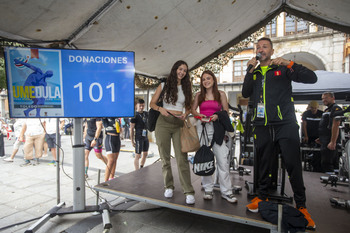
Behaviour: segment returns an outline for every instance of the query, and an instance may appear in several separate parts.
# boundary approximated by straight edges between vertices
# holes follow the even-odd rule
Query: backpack
[[[215,171],[215,163],[214,154],[212,150],[211,149],[213,144],[213,140],[210,146],[206,145],[207,141],[209,141],[205,125],[205,123],[202,123],[203,129],[202,128],[202,133],[199,141],[201,142],[203,136],[203,138],[205,143],[203,144],[195,154],[193,161],[193,173],[199,176],[208,176],[212,175]]]

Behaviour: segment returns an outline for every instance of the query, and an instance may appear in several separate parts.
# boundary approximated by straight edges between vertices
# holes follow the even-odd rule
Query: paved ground
[[[60,200],[57,199],[57,188],[56,167],[48,164],[52,159],[51,155],[40,160],[40,165],[20,167],[23,162],[23,151],[19,151],[13,163],[6,162],[0,159],[0,188],[1,192],[0,205],[0,232],[23,232],[36,222],[31,220],[39,218],[59,202],[65,202],[66,207],[73,206],[72,156],[72,137],[62,135],[63,161],[60,172]],[[269,232],[265,230],[247,226],[186,213],[125,199],[114,195],[102,193],[100,195],[103,199],[107,200],[113,211],[110,215],[112,226],[110,232],[127,233],[144,233],[148,232],[153,233],[175,232],[182,233],[196,233],[204,232],[208,233],[227,232]],[[87,232],[91,233],[104,232],[101,215],[94,215],[90,213],[74,214],[53,217],[36,232],[53,232]],[[90,188],[98,183],[98,170],[101,169],[101,180],[103,180],[104,170],[104,165],[91,151],[89,177],[86,183],[86,205],[96,205],[96,193]],[[131,141],[121,141],[124,146],[119,156],[116,174],[120,176],[134,170]],[[150,152],[154,156],[147,159],[146,166],[154,163],[159,157],[157,147],[154,143],[151,143]],[[5,140],[5,149],[6,157],[12,153],[12,141]]]

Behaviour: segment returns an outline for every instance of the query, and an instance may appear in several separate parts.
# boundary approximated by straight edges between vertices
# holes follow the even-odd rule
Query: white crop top
[[[177,101],[174,106],[172,103],[166,103],[163,99],[163,108],[170,110],[179,111],[181,111],[182,112],[184,107],[185,101],[185,97],[182,89],[182,85],[178,85],[180,86],[177,86],[178,90],[178,97]],[[161,83],[162,87],[162,90],[164,87],[164,83]]]

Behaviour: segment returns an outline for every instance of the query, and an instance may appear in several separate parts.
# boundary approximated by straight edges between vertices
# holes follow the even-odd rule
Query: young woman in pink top
[[[199,116],[203,119],[197,122],[197,131],[200,138],[204,124],[208,135],[209,146],[212,141],[214,133],[218,133],[225,134],[225,132],[214,132],[214,122],[219,120],[218,112],[225,111],[228,113],[228,103],[226,93],[218,90],[217,79],[212,71],[207,70],[202,73],[200,87],[201,88],[200,92],[196,93],[192,109],[192,114],[195,116]],[[238,201],[232,192],[232,184],[230,178],[228,156],[229,150],[224,139],[221,145],[214,142],[212,149],[215,156],[220,186],[221,196],[229,202],[234,203]],[[202,176],[202,185],[204,190],[204,194],[203,198],[210,201],[213,197],[214,180],[212,176]],[[202,137],[201,144],[206,143]],[[210,122],[208,122],[208,118],[212,118]],[[199,106],[199,112],[196,110]],[[202,122],[207,122],[207,123],[201,124]]]

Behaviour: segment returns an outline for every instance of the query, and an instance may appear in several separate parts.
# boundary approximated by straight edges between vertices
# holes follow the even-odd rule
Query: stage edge
[[[188,206],[180,205],[164,201],[127,193],[109,189],[98,185],[93,188],[97,191],[103,192],[134,200],[141,202],[147,203],[168,208],[177,210],[196,214],[213,218],[239,223],[248,225],[262,228],[269,229],[271,233],[278,233],[277,226],[278,225],[274,225],[268,222],[250,219],[232,215],[228,215],[216,212],[195,208]]]

